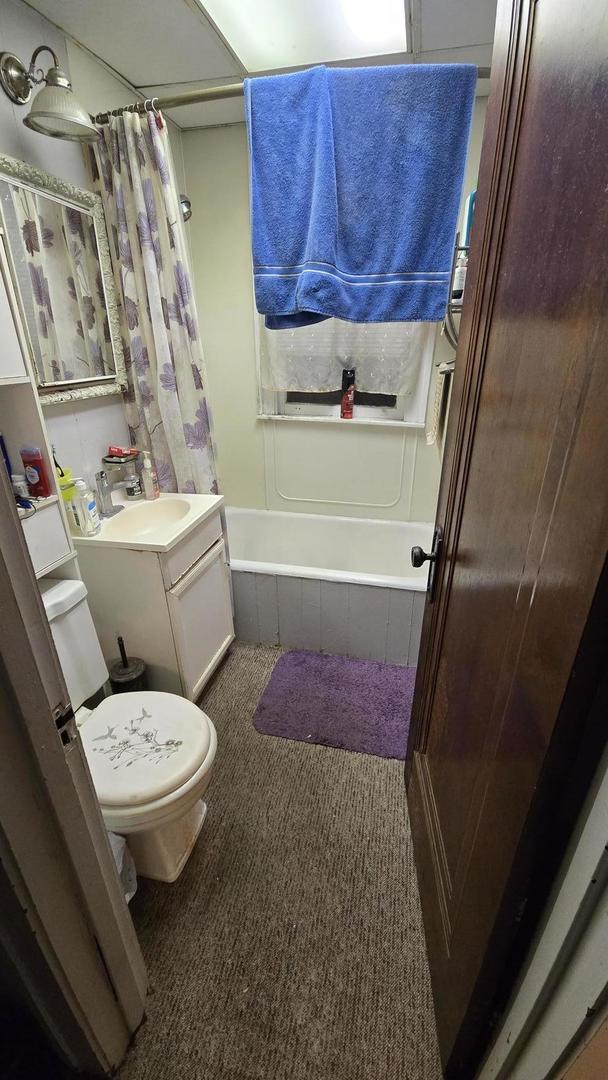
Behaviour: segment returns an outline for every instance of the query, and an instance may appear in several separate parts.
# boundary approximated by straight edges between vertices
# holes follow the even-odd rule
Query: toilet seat
[[[141,691],[110,696],[98,706],[79,729],[106,827],[119,832],[133,832],[164,824],[186,812],[199,799],[207,783],[217,744],[215,729],[209,718],[192,702],[173,694],[151,691]]]

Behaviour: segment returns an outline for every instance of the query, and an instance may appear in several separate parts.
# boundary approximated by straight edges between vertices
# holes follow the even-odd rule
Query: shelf
[[[30,379],[28,375],[24,375],[22,376],[17,376],[2,378],[0,378],[0,388],[4,388],[19,385],[30,384]]]
[[[58,495],[55,494],[43,499],[37,499],[32,498],[32,503],[35,508],[35,513],[38,513],[51,505],[58,503],[59,499]],[[21,520],[29,520],[36,515],[19,507],[18,508],[18,515]]]
[[[269,421],[324,424],[337,424],[343,427],[364,426],[378,428],[425,429],[424,421],[418,422],[395,420],[363,418],[354,417],[348,420],[337,416],[291,416],[279,414],[262,414],[258,413],[256,419],[265,422]]]
[[[43,569],[36,572],[36,578],[40,579],[46,576],[51,575],[60,567],[68,562],[76,559],[77,555],[77,551],[70,551],[69,553],[63,556],[52,564],[45,567]]]

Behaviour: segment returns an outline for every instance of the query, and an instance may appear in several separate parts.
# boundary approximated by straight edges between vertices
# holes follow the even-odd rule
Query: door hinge
[[[68,745],[77,737],[77,729],[74,712],[70,702],[66,703],[62,703],[53,710],[53,717],[55,721],[56,727],[63,745]]]

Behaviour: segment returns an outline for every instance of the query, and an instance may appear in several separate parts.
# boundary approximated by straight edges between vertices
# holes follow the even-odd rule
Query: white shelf
[[[57,493],[46,498],[40,499],[31,498],[31,502],[35,508],[35,513],[42,511],[49,506],[58,503],[59,499]],[[31,512],[18,507],[18,512],[20,519],[25,520],[29,519],[34,516]]]

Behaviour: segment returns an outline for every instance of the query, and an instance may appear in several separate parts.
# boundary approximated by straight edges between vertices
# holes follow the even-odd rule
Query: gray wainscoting
[[[237,639],[247,643],[279,644],[283,647],[316,651],[405,665],[417,664],[425,596],[424,592],[302,578],[232,571],[235,612],[235,630]]]

